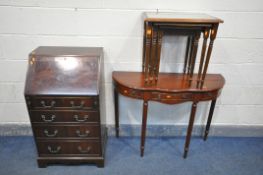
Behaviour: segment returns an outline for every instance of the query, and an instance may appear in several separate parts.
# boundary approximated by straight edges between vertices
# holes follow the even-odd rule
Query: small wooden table
[[[189,122],[186,138],[184,150],[184,158],[186,158],[189,147],[192,129],[194,124],[195,114],[198,102],[212,100],[208,118],[205,131],[204,140],[207,138],[217,98],[220,94],[223,87],[225,83],[223,76],[219,74],[207,74],[205,79],[204,84],[202,89],[196,89],[198,82],[198,75],[194,73],[191,83],[188,81],[184,81],[189,78],[190,75],[174,73],[159,73],[159,76],[157,84],[153,86],[149,86],[145,85],[144,80],[144,74],[141,72],[121,72],[117,71],[113,72],[112,76],[114,84],[115,114],[116,136],[119,137],[119,113],[118,104],[119,106],[118,95],[119,93],[125,96],[137,99],[143,99],[142,131],[141,129],[141,157],[144,153],[144,148],[146,131],[147,115],[148,105],[148,101],[157,101],[161,103],[172,104],[176,104],[191,101],[193,102]]]

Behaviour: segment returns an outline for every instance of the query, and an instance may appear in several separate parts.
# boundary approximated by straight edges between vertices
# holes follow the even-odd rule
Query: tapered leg
[[[163,31],[159,30],[158,29],[157,36],[158,34],[157,45],[157,56],[156,54],[157,60],[155,64],[155,69],[154,67],[155,71],[155,83],[157,83],[158,79],[159,71],[160,63],[161,51],[162,43]]]
[[[150,83],[149,82],[149,71],[151,64],[151,52],[152,38],[153,28],[151,23],[147,23],[145,24],[146,29],[145,38],[145,52],[144,57],[145,55],[144,62],[144,79],[146,84]]]
[[[186,51],[185,55],[184,64],[183,73],[186,73],[187,66],[188,60],[190,53],[190,48],[191,50],[190,46],[191,40],[191,36],[188,36],[187,41]]]
[[[190,74],[191,66],[191,60],[193,52],[194,44],[194,36],[191,36],[190,41],[190,47],[189,45],[190,48],[189,53],[189,57],[187,61],[186,73],[189,74]]]
[[[200,37],[200,33],[199,33],[195,35],[194,38],[194,43],[191,57],[190,62],[190,76],[192,79],[194,71],[194,70],[196,59],[196,57],[198,49],[198,45]]]
[[[144,28],[143,43],[143,53],[142,57],[143,59],[142,72],[146,71],[145,70],[145,55],[146,41],[146,22],[144,22]]]
[[[186,158],[187,156],[187,155],[189,148],[190,142],[192,131],[194,121],[195,117],[196,110],[197,104],[197,102],[193,102],[190,116],[188,127],[186,139],[184,151],[184,153],[183,157]]]
[[[141,157],[143,157],[144,153],[145,138],[146,132],[147,116],[148,105],[148,101],[144,101],[143,104],[143,112],[142,121],[141,136],[141,147],[140,149],[141,153]]]
[[[218,24],[217,24],[213,26],[210,33],[210,41],[206,55],[205,62],[205,63],[202,74],[201,79],[201,83],[200,88],[204,87],[203,86],[207,71],[209,62],[211,55],[213,47],[213,44],[217,34]]]
[[[119,104],[118,93],[115,87],[114,89],[114,96],[115,110],[115,123],[116,137],[119,137]]]
[[[202,74],[204,60],[207,46],[207,41],[209,34],[209,29],[206,29],[203,33],[203,43],[201,55],[199,66],[198,75],[197,89],[200,84],[201,72]]]
[[[209,112],[209,114],[206,126],[204,137],[204,141],[206,141],[209,131],[212,118],[216,102],[216,98],[215,100],[212,100]]]
[[[149,77],[150,84],[154,84],[155,82],[155,65],[157,54],[156,55],[157,51],[157,41],[158,37],[157,32],[158,31],[157,27],[153,27],[152,29],[151,48],[151,53],[150,58],[148,63],[149,71],[148,73]]]

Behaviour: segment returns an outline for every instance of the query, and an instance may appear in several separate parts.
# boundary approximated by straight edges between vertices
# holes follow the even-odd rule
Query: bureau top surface
[[[173,12],[147,12],[143,15],[145,16],[145,21],[152,22],[165,22],[184,23],[223,23],[223,20],[220,19],[216,17],[211,16],[206,14],[198,13],[191,13]]]
[[[103,48],[101,47],[72,47],[54,46],[41,46],[37,48],[30,53],[30,56],[45,56],[49,57],[60,56],[76,56],[80,57],[87,56],[100,56],[102,53],[103,52]]]
[[[97,95],[99,94],[100,70],[100,63],[102,58],[101,56],[103,52],[102,48],[68,47],[39,47],[30,54],[25,88],[25,95],[69,95],[78,96]]]

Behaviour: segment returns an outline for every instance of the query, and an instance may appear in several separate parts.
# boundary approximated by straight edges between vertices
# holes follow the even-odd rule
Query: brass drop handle
[[[58,134],[58,130],[54,130],[53,134],[49,134],[49,131],[46,129],[45,128],[44,133],[47,137],[54,137]]]
[[[82,149],[82,147],[80,146],[78,146],[78,150],[82,153],[89,153],[91,149],[91,147],[89,145],[86,149]]]
[[[51,105],[46,105],[46,102],[44,101],[39,102],[42,104],[42,107],[47,108],[53,108],[54,107],[56,102],[53,100],[52,100],[50,104]]]
[[[41,115],[42,120],[45,122],[53,122],[56,117],[57,116],[53,115],[49,118],[51,119],[46,119],[46,116],[45,115]]]
[[[61,151],[61,146],[58,146],[54,149],[51,148],[51,146],[48,146],[48,151],[53,154],[59,153],[60,149]]]
[[[89,130],[86,130],[84,134],[83,133],[82,135],[80,130],[76,130],[76,134],[80,137],[85,137],[89,136],[90,132]]]
[[[86,115],[82,118],[84,119],[79,119],[79,116],[78,115],[74,115],[75,120],[78,122],[84,122],[88,120],[89,116],[90,115]]]
[[[70,101],[71,107],[74,108],[83,108],[85,103],[85,101],[81,101],[80,105],[79,106],[75,105],[75,102],[74,101]]]

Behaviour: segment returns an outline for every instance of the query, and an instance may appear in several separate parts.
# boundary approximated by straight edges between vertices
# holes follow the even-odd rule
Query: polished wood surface
[[[176,104],[186,102],[192,102],[191,114],[189,118],[183,157],[186,158],[189,150],[190,141],[195,118],[195,114],[198,106],[198,102],[211,100],[212,101],[206,126],[204,140],[206,140],[208,135],[216,100],[225,84],[225,80],[221,74],[207,74],[208,67],[212,52],[214,41],[216,39],[219,23],[223,23],[222,19],[203,14],[164,12],[156,12],[148,12],[144,14],[144,24],[142,66],[142,72],[113,72],[112,75],[114,86],[115,114],[115,118],[116,136],[119,137],[119,113],[118,104],[119,106],[118,93],[128,97],[144,100],[143,101],[141,140],[140,148],[142,157],[144,155],[147,121],[148,101],[155,101],[167,104]],[[159,71],[162,48],[162,38],[166,35],[178,35],[187,37],[187,42],[185,50],[185,56],[183,68],[183,72],[173,73],[160,73]],[[200,59],[197,58],[198,48],[200,48]],[[196,66],[199,71],[194,71]],[[202,43],[201,48],[198,44]],[[200,42],[200,37],[203,41]]]
[[[198,78],[197,74],[194,74],[190,82],[185,80],[189,80],[189,75],[184,74],[180,73],[161,73],[159,74],[159,78],[157,83],[158,84],[149,86],[145,84],[144,83],[144,74],[141,72],[115,71],[112,73],[112,77],[114,81],[114,82],[125,87],[138,90],[168,92],[207,92],[217,90],[223,88],[225,81],[224,77],[220,74],[207,74],[207,76],[202,89],[198,88],[197,89],[198,82]]]
[[[37,48],[30,53],[30,57],[35,57],[39,56],[44,57],[59,57],[63,56],[70,57],[98,57],[102,55],[103,49],[102,47],[74,47],[56,46],[41,46]]]
[[[223,23],[223,20],[220,19],[206,14],[198,13],[192,13],[174,12],[146,12],[145,14],[144,12],[145,20],[145,21],[154,22],[164,22],[181,23],[179,22],[188,23]]]
[[[85,163],[95,163],[99,167],[104,167],[104,154],[105,144],[107,136],[105,127],[101,123],[102,116],[101,115],[102,106],[100,105],[101,93],[101,69],[103,54],[102,48],[44,47],[39,47],[29,55],[29,63],[25,88],[25,97],[38,153],[38,163],[39,167],[45,167],[49,164],[56,163],[68,164]]]
[[[98,82],[100,82],[98,73],[99,67],[97,66],[101,65],[101,48],[82,48],[62,47],[39,47],[34,52],[30,54],[25,91],[26,94],[35,95],[78,95],[78,96],[87,94],[92,95],[99,95],[99,86]]]

